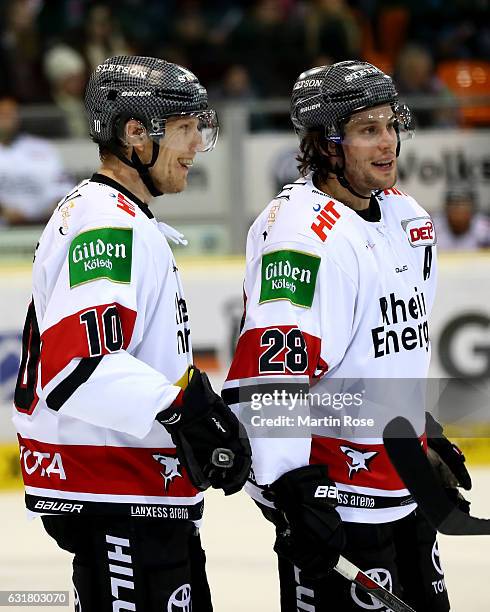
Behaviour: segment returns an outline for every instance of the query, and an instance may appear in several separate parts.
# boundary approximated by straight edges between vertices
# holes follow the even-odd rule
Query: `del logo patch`
[[[412,247],[419,247],[432,246],[436,244],[436,237],[435,230],[432,219],[428,216],[424,216],[411,219],[402,220],[401,224],[405,232]]]
[[[102,278],[121,283],[130,283],[131,279],[132,248],[133,232],[132,228],[121,228],[106,227],[90,230],[79,234],[70,245],[69,256],[69,266],[70,288],[76,287],[81,284]]]
[[[318,270],[320,263],[320,258],[306,253],[290,250],[281,250],[262,255],[261,290],[259,303],[282,299],[289,300],[292,304],[308,308],[312,306]]]

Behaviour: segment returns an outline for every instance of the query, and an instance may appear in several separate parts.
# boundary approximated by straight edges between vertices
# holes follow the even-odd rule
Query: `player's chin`
[[[179,179],[175,179],[171,181],[167,181],[164,186],[160,189],[163,193],[168,194],[172,194],[179,193],[185,190],[187,186],[187,178],[181,178]]]
[[[387,173],[383,176],[378,175],[381,173],[376,173],[376,175],[372,177],[374,181],[372,181],[375,186],[374,188],[377,189],[384,190],[392,188],[396,184],[397,180],[397,173],[396,168],[393,168],[391,172]]]

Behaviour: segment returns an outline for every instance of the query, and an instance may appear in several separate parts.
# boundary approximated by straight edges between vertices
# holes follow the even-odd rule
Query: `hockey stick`
[[[344,557],[340,556],[338,563],[334,568],[336,571],[348,580],[354,583],[366,593],[388,607],[394,612],[415,612],[415,610],[406,604],[395,595],[377,583]]]
[[[447,496],[442,485],[434,473],[411,423],[403,417],[395,417],[385,428],[383,435],[383,441],[389,457],[396,470],[415,500],[428,521],[438,532],[448,535],[490,535],[490,519],[478,518],[462,512]]]

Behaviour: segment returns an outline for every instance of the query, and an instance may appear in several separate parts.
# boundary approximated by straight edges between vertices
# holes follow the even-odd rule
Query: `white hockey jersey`
[[[202,514],[202,493],[196,490],[176,457],[175,447],[165,429],[154,419],[157,413],[172,404],[180,389],[174,383],[182,377],[193,357],[186,305],[176,265],[166,237],[177,237],[175,230],[155,220],[148,207],[115,181],[97,174],[77,186],[58,206],[44,231],[37,247],[33,269],[33,296],[23,334],[23,353],[15,395],[14,422],[18,432],[27,508],[35,513],[111,513],[173,519],[199,519]]]
[[[412,198],[393,187],[377,196],[377,220],[367,220],[350,208],[315,188],[311,175],[286,186],[257,219],[249,231],[246,256],[245,314],[236,352],[222,394],[248,429],[253,451],[252,477],[246,487],[251,496],[266,504],[259,487],[273,482],[283,473],[309,463],[324,463],[339,489],[341,517],[347,521],[380,523],[404,517],[416,507],[385,453],[382,437],[384,427],[397,413],[409,417],[424,444],[424,386],[430,359],[428,319],[434,299],[436,276],[434,249],[435,237],[432,219]]]

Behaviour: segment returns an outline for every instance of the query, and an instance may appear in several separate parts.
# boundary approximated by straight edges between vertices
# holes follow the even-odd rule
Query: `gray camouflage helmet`
[[[341,143],[342,125],[353,113],[376,106],[388,103],[397,111],[399,123],[406,129],[410,129],[410,112],[407,107],[401,107],[397,104],[398,94],[391,77],[370,63],[360,61],[350,60],[336,63],[332,65],[316,67],[301,73],[294,85],[291,100],[291,119],[296,132],[301,138],[310,130],[324,128],[326,137]]]
[[[151,137],[160,138],[164,135],[166,118],[182,114],[211,115],[205,119],[209,124],[216,123],[215,138],[208,150],[213,147],[217,136],[217,120],[214,111],[208,110],[208,101],[206,89],[200,84],[196,76],[186,68],[157,58],[137,56],[117,56],[107,59],[96,67],[89,80],[85,94],[85,105],[90,125],[90,135],[95,142],[101,144],[108,143],[119,135],[122,124],[130,118],[140,120]]]

